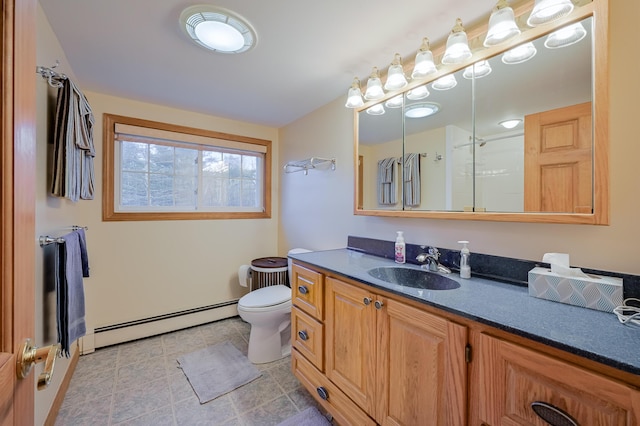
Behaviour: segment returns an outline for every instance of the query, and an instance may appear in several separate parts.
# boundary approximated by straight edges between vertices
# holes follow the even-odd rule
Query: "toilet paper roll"
[[[565,253],[544,253],[542,261],[550,264],[551,270],[552,272],[561,276],[566,277],[589,278],[580,268],[570,268],[570,259],[569,254]]]
[[[244,287],[248,287],[249,285],[249,279],[250,265],[241,265],[239,268],[238,273],[238,277],[240,286]]]

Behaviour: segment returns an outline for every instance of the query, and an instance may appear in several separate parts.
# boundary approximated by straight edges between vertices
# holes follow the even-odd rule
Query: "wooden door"
[[[33,374],[22,380],[16,378],[16,352],[26,338],[34,338],[34,300],[35,188],[35,56],[36,2],[32,0],[3,0],[1,36],[2,62],[1,68],[2,84],[1,123],[2,142],[0,148],[0,260],[2,264],[0,274],[0,425],[32,425],[34,421],[34,385]]]
[[[591,102],[580,104],[525,116],[525,172],[524,211],[529,212],[580,213],[590,214],[593,210],[592,155],[592,113]]]
[[[640,391],[618,382],[595,373],[521,346],[482,334],[480,337],[478,363],[479,373],[479,394],[475,399],[479,405],[479,419],[471,421],[472,425],[482,422],[495,426],[533,425],[542,426],[549,424],[539,416],[551,415],[558,417],[570,418],[579,425],[620,426],[640,425]],[[556,421],[556,424],[572,424],[565,422]]]
[[[373,305],[373,297],[369,292],[341,281],[328,277],[325,281],[326,306],[325,334],[325,374],[330,380],[366,412],[371,413],[376,412],[374,407],[376,348],[375,336],[376,324],[376,310]]]
[[[393,300],[388,300],[378,319],[378,334],[381,344],[377,371],[382,374],[378,381],[377,421],[383,425],[432,425],[453,426],[466,424],[467,376],[467,366],[465,358],[465,349],[467,342],[467,328],[426,312]]]

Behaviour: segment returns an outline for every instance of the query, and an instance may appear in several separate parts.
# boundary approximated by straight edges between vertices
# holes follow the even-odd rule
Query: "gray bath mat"
[[[180,367],[183,371],[199,399],[200,403],[203,404],[229,392],[260,377],[261,373],[238,349],[229,342],[224,342],[176,358]]]
[[[278,426],[331,426],[331,423],[321,414],[317,408],[313,407],[309,407],[293,416],[280,423]]]

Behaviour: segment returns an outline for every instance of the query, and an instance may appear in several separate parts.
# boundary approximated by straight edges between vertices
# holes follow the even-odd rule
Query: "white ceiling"
[[[436,45],[445,39],[459,16],[467,26],[488,17],[496,0],[403,0],[392,2],[373,0],[219,0],[211,4],[229,9],[246,18],[257,31],[258,45],[249,52],[235,56],[212,53],[198,46],[189,39],[179,26],[179,14],[187,7],[200,3],[183,0],[39,0],[62,47],[81,88],[87,90],[275,127],[283,126],[346,94],[354,75],[365,81],[373,66],[386,67],[397,51],[404,57],[413,56],[425,35]]]

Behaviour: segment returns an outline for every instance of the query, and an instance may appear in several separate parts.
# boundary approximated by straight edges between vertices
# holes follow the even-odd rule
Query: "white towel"
[[[94,118],[86,97],[72,81],[66,79],[58,92],[54,134],[54,153],[53,176],[51,191],[53,195],[67,198],[73,201],[80,199],[85,199],[89,200],[94,198],[95,181],[93,160],[96,154],[93,143],[93,132]]]

